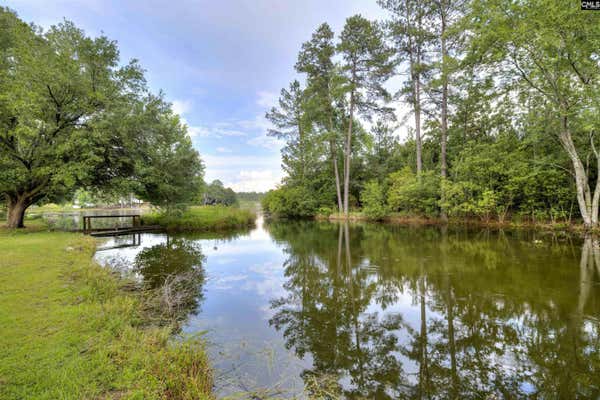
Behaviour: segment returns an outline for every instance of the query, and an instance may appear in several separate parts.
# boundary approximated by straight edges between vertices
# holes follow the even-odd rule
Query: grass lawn
[[[125,290],[126,283],[92,261],[95,244],[93,239],[78,234],[45,231],[41,222],[31,220],[27,229],[17,232],[0,229],[0,399],[211,399],[212,375],[200,339],[173,340],[170,327],[149,327],[140,308],[140,292]]]
[[[256,216],[251,210],[232,207],[216,206],[195,206],[188,209],[180,215],[172,215],[156,213],[146,214],[142,215],[142,225],[159,225],[170,232],[191,232],[214,231],[223,231],[244,228],[253,227]]]

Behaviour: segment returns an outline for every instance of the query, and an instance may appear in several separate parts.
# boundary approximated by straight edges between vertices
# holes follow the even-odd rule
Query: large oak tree
[[[0,7],[0,197],[4,197],[7,203],[9,228],[22,227],[26,209],[37,202],[62,198],[78,187],[126,187],[149,200],[164,199],[164,181],[192,182],[203,173],[199,157],[192,147],[185,129],[163,98],[149,95],[143,72],[135,60],[121,66],[117,44],[105,37],[89,38],[71,22],[63,22],[44,32],[39,28],[22,22],[12,11]],[[165,159],[179,159],[181,155],[186,160],[184,164],[190,168],[175,168],[173,162],[164,164]],[[158,160],[164,163],[157,169],[169,177],[150,173],[151,167],[158,165]],[[174,180],[176,174],[190,175]],[[172,182],[171,189],[178,184]],[[167,196],[174,202],[174,196]]]

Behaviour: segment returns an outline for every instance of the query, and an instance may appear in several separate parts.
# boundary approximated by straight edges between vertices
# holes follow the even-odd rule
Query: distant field
[[[239,200],[239,205],[240,209],[250,210],[254,212],[256,212],[260,211],[260,203],[259,201],[249,200]]]

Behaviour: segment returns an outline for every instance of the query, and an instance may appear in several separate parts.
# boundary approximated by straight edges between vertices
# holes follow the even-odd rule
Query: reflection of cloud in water
[[[217,256],[215,257],[229,256],[226,260],[231,260],[235,256],[239,256],[243,255],[246,256],[254,254],[260,254],[265,250],[260,248],[256,243],[249,242],[241,240],[241,241],[233,243],[229,242],[211,241],[206,241],[206,248],[205,252],[207,256]]]
[[[248,277],[248,275],[242,274],[232,275],[218,277],[214,277],[211,281],[211,288],[218,290],[229,290],[233,288],[236,282],[245,281]]]
[[[232,257],[233,258],[218,258],[215,260],[214,261],[215,264],[222,265],[232,264],[238,261],[237,259]]]
[[[246,275],[228,275],[230,276],[223,277],[218,279],[218,282],[234,282],[244,280],[248,278],[248,276]]]
[[[283,296],[286,292],[283,286],[285,282],[284,272],[281,264],[275,263],[264,263],[266,264],[254,265],[248,269],[255,273],[260,279],[246,281],[244,288],[246,290],[254,291],[259,295],[269,300]]]
[[[209,257],[209,273],[210,277],[207,289],[211,289],[221,291],[229,291],[244,292],[252,299],[244,307],[255,306],[254,312],[259,311],[262,315],[262,319],[269,319],[273,313],[270,310],[270,301],[275,298],[282,297],[285,293],[283,286],[285,279],[281,263],[273,262],[268,262],[261,264],[254,264],[248,267],[243,266],[244,260],[237,260],[237,263],[231,263],[232,269],[214,268],[210,267],[210,260],[213,264],[222,265],[213,257],[212,261]]]
[[[140,246],[115,249],[111,249],[104,251],[100,250],[95,253],[94,260],[101,265],[111,264],[110,259],[118,255],[119,259],[126,263],[131,268],[133,267],[133,263],[136,257],[141,250],[167,242],[167,234],[141,234],[141,242]],[[97,240],[102,244],[103,247],[107,247],[115,246],[118,242],[119,238],[110,238],[106,239],[102,238]]]

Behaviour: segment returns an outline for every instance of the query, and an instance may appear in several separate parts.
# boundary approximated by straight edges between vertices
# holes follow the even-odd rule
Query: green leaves
[[[388,203],[391,209],[394,211],[425,216],[436,216],[439,210],[440,180],[438,176],[432,171],[428,171],[418,175],[412,172],[408,166],[389,175]]]
[[[283,217],[297,217],[301,218],[314,216],[317,211],[318,205],[313,192],[308,191],[305,187],[300,186],[296,187],[292,187],[282,186],[284,187],[269,191],[261,201],[262,209],[268,214]]]
[[[379,220],[383,218],[387,215],[388,211],[384,189],[378,181],[372,180],[367,183],[364,189],[361,193],[361,201],[363,205],[363,211],[370,219]]]
[[[149,95],[141,68],[135,60],[121,67],[117,43],[103,36],[90,38],[72,23],[65,21],[45,31],[23,23],[9,10],[0,7],[0,19],[3,23],[0,29],[0,152],[0,195],[9,199],[19,198],[27,206],[44,199],[60,198],[72,192],[78,187],[135,191],[145,199],[162,205],[187,201],[194,196],[201,181],[203,168],[197,153],[193,148],[185,128],[162,97]],[[134,178],[136,183],[123,183]]]
[[[355,15],[347,19],[343,30],[340,35],[340,41],[337,46],[337,50],[344,60],[341,66],[341,70],[348,82],[347,91],[354,93],[357,110],[366,117],[370,117],[373,112],[390,112],[382,103],[390,100],[390,95],[382,84],[393,75],[394,63],[392,59],[393,51],[385,43],[383,33],[377,23],[370,21],[359,15]]]
[[[191,140],[188,135],[186,126],[182,124],[178,116],[173,114],[168,103],[161,98],[150,96],[147,101],[140,116],[142,121],[135,123],[131,128],[142,129],[144,134],[143,141],[137,143],[141,145],[135,160],[135,172],[138,184],[134,190],[141,198],[169,211],[174,208],[182,207],[196,199],[203,184],[204,167],[197,151],[193,148]]]

